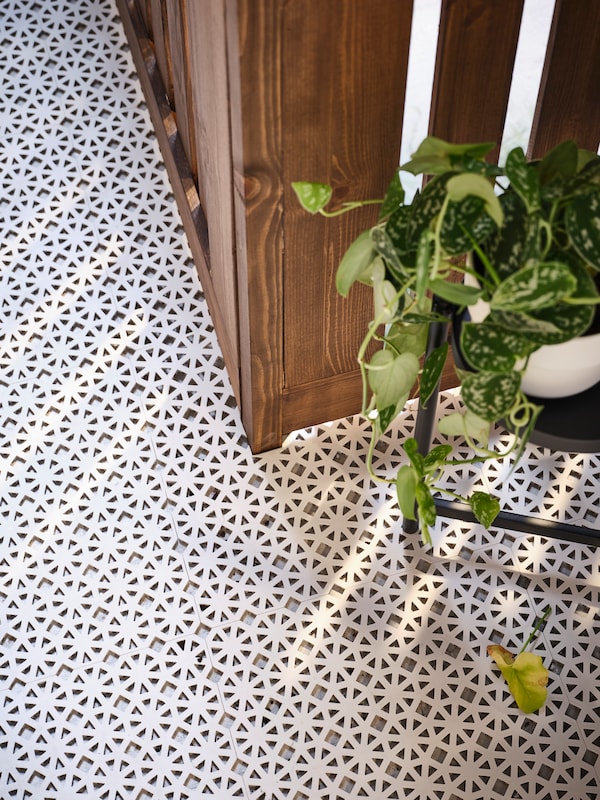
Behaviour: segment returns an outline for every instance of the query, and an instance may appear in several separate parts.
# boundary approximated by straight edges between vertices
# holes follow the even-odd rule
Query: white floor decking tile
[[[600,782],[600,550],[440,520],[431,552],[422,550],[418,536],[403,537],[392,493],[369,482],[363,464],[367,431],[358,418],[299,432],[278,451],[254,458],[248,448],[119,22],[111,0],[5,0],[0,5],[0,209],[0,797],[7,800],[74,798],[181,800],[201,797],[288,800],[351,798],[574,800],[598,797]],[[600,458],[552,453],[530,446],[522,468],[509,477],[503,468],[487,468],[485,478],[511,508],[598,526]],[[547,604],[553,613],[535,648],[551,667],[550,697],[542,712],[527,717],[517,710],[484,650],[492,640],[517,648]],[[395,459],[392,440],[377,454],[383,469]],[[414,421],[409,411],[392,436],[409,435]],[[458,471],[450,480],[459,487],[472,481],[472,470]]]

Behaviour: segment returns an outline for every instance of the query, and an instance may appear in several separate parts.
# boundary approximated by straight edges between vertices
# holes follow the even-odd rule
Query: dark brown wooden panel
[[[491,141],[499,145],[489,158],[497,160],[503,130],[523,7],[523,0],[443,0],[441,16],[429,129],[430,134],[454,142]]]
[[[285,384],[287,390],[338,374],[356,373],[356,352],[372,313],[370,293],[355,288],[347,301],[335,294],[334,273],[347,246],[360,231],[377,220],[376,206],[331,221],[303,213],[290,187],[293,180],[314,180],[333,184],[335,200],[381,198],[398,164],[412,11],[412,2],[393,3],[388,0],[356,0],[346,3],[320,3],[317,15],[313,0],[293,0],[285,5],[283,24],[283,184],[285,208],[285,250],[284,277],[285,335],[284,344]],[[330,413],[325,403],[313,407],[314,416]]]
[[[282,438],[282,405],[283,371],[282,344],[284,317],[282,286],[283,242],[281,151],[282,146],[281,83],[283,59],[280,34],[284,4],[277,0],[227,0],[228,46],[232,128],[232,152],[235,192],[235,219],[239,296],[241,391],[244,425],[253,449],[257,451],[280,446]]]
[[[557,0],[555,9],[530,142],[529,152],[531,157],[539,157],[562,140],[572,138],[582,147],[596,152],[600,139],[600,3],[596,0]]]

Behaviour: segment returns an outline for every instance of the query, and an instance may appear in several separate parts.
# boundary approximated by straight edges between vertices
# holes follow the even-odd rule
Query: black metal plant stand
[[[577,395],[565,398],[539,401],[544,408],[537,421],[535,429],[530,438],[532,443],[564,452],[579,453],[600,452],[600,382],[590,389]],[[494,527],[501,527],[522,532],[587,544],[600,545],[600,531],[577,525],[501,511],[494,523]],[[414,436],[422,453],[427,453],[431,444],[436,417],[439,392],[439,385],[424,408],[419,401]],[[439,515],[475,523],[477,522],[468,505],[459,502],[436,498],[436,507]],[[427,349],[428,353],[444,342],[448,335],[449,322],[431,322]],[[407,534],[418,531],[418,522],[404,519],[403,529]]]

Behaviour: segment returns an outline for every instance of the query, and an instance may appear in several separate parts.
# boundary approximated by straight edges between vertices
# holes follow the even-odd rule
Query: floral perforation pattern
[[[279,449],[256,457],[250,452],[113,0],[6,0],[0,4],[0,130],[0,795],[3,799],[198,800],[322,800],[360,798],[472,800],[595,799],[600,788],[600,610],[600,552],[590,547],[440,519],[433,531],[433,548],[424,551],[418,534],[404,536],[392,486],[372,484],[364,465],[369,426],[354,417],[292,433]],[[552,453],[531,445],[520,468],[487,465],[482,478],[508,509],[599,526],[598,455]],[[516,649],[548,604],[553,611],[535,645],[550,669],[549,701],[536,716],[521,715],[485,651],[491,641]],[[415,430],[414,403],[376,449],[377,468],[391,475],[399,460],[398,445]],[[449,476],[449,486],[459,493],[480,477],[479,465],[468,465]],[[450,391],[440,401],[453,410],[458,398]],[[460,440],[456,452],[471,455]]]

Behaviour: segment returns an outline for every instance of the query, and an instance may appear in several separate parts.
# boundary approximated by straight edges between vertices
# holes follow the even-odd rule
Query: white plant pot
[[[600,381],[600,333],[587,336],[582,336],[560,344],[543,346],[530,356],[522,382],[522,388],[525,393],[536,397],[550,399],[570,396],[584,391]]]
[[[600,333],[582,336],[560,344],[542,346],[530,356],[522,381],[522,389],[526,394],[543,399],[559,398],[574,395],[589,389],[600,380]],[[474,305],[469,307],[469,313],[473,321],[480,322],[489,314],[489,304],[479,301]],[[477,285],[471,275],[465,275],[465,284]]]

